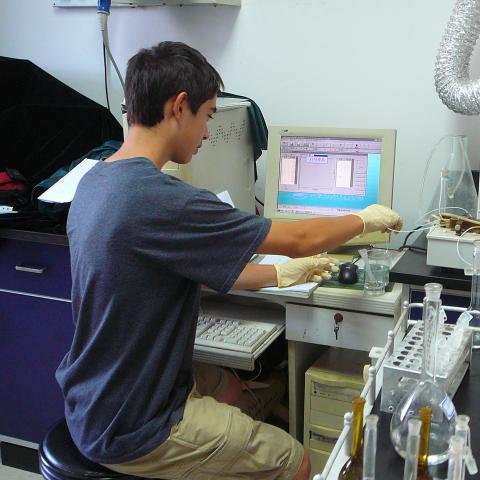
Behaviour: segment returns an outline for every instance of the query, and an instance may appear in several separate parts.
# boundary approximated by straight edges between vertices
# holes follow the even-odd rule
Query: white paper
[[[99,160],[85,159],[41,195],[37,198],[42,201],[52,203],[67,203],[72,201],[76,191],[78,184],[81,179]]]
[[[228,191],[225,191],[218,193],[217,196],[221,201],[230,205],[234,208],[235,208],[235,206],[231,197]]]

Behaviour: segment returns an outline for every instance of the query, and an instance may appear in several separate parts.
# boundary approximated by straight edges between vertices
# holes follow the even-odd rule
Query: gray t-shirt
[[[96,164],[80,182],[69,212],[67,227],[71,256],[73,317],[76,328],[72,346],[57,370],[56,377],[65,396],[65,414],[72,437],[82,453],[93,462],[109,464],[122,463],[144,456],[158,446],[168,437],[171,427],[182,418],[185,401],[192,387],[192,359],[199,300],[199,285],[203,284],[219,292],[227,293],[269,231],[270,221],[235,209],[222,202],[211,192],[195,188],[161,172],[145,157]]]

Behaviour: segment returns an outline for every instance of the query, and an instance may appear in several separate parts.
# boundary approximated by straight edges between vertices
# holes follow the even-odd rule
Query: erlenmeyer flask
[[[471,298],[470,305],[466,311],[461,316],[468,320],[470,326],[480,327],[480,240],[475,240],[473,243],[473,268],[471,290]],[[472,349],[480,349],[480,331],[473,331],[473,338]]]
[[[402,457],[406,459],[406,447],[408,432],[408,421],[412,418],[419,418],[419,411],[421,407],[426,406],[431,407],[432,411],[431,426],[429,440],[428,465],[438,464],[446,460],[448,456],[449,440],[454,433],[456,410],[444,387],[435,379],[437,348],[439,340],[439,328],[441,321],[440,311],[441,303],[440,297],[442,285],[434,283],[425,284],[426,296],[423,303],[423,321],[424,325],[423,340],[423,360],[422,377],[413,390],[406,394],[395,410],[391,420],[390,431],[391,439],[395,449]]]
[[[477,210],[477,195],[468,155],[467,137],[463,135],[444,135],[433,148],[424,171],[419,201],[419,216],[425,220],[429,220],[425,216],[426,212],[446,212],[476,218]]]

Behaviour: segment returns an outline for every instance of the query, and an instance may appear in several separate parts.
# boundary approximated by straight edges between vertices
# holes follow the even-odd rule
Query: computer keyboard
[[[277,331],[277,325],[263,322],[243,321],[216,317],[211,315],[200,315],[198,319],[195,344],[214,347],[224,349],[245,352],[253,352],[273,332]]]
[[[267,315],[265,321],[241,319],[214,313],[201,313],[198,318],[195,343],[194,359],[231,367],[253,370],[255,360],[285,329],[284,318]]]

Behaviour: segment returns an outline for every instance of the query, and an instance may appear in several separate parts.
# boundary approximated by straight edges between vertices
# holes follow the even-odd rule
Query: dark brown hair
[[[189,106],[192,113],[196,113],[201,105],[218,93],[223,86],[222,78],[199,51],[183,43],[177,42],[163,42],[152,48],[141,50],[129,60],[126,74],[125,87],[125,94],[128,124],[139,124],[150,127],[162,121],[164,117],[164,107],[167,100],[181,92],[185,91],[188,95]]]

